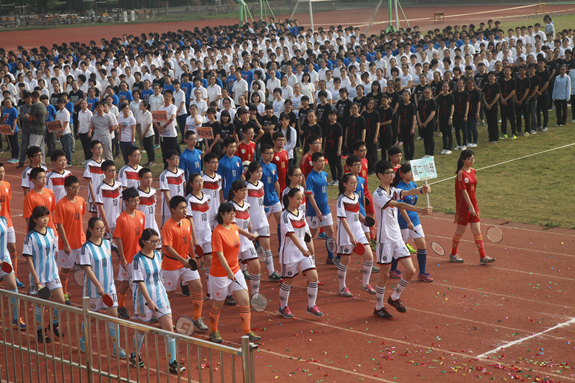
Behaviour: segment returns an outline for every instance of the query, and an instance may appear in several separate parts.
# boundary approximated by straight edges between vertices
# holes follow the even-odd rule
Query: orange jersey
[[[184,219],[179,223],[175,222],[173,218],[171,218],[162,226],[162,244],[164,248],[164,259],[162,263],[162,270],[176,270],[184,267],[182,263],[172,257],[165,251],[165,247],[168,246],[172,247],[181,257],[185,259],[189,258],[190,248],[190,244],[192,240],[191,227],[189,220]]]
[[[62,224],[69,244],[72,249],[80,249],[86,241],[85,234],[83,230],[83,225],[82,218],[85,214],[85,200],[81,197],[77,195],[75,204],[65,197],[60,200],[56,205],[54,216],[54,220],[55,224]],[[61,236],[59,236],[59,249],[63,249],[65,247]]]
[[[468,211],[468,205],[463,196],[462,191],[466,191],[476,212],[479,212],[478,206],[475,194],[477,183],[476,173],[475,169],[470,169],[470,172],[465,172],[462,168],[457,174],[455,182],[456,212],[464,212]]]
[[[122,240],[123,253],[127,263],[131,263],[133,258],[141,249],[139,242],[141,235],[145,228],[145,217],[144,213],[138,210],[135,210],[135,214],[132,218],[126,211],[122,212],[116,221],[116,226],[113,235],[114,238],[118,238]]]
[[[271,163],[276,165],[278,180],[280,187],[280,195],[286,187],[286,176],[288,168],[289,158],[288,152],[286,150],[282,150],[279,152],[274,151],[273,156]]]
[[[13,227],[13,225],[10,208],[10,201],[12,197],[11,190],[11,185],[6,181],[2,181],[0,184],[0,199],[2,206],[0,209],[0,216],[6,217],[7,223],[7,228]]]
[[[236,156],[240,158],[242,162],[247,161],[252,162],[254,159],[255,148],[255,144],[252,140],[249,144],[245,144],[242,140],[238,146],[235,155]]]
[[[55,209],[56,206],[54,193],[50,189],[44,188],[42,194],[38,193],[33,189],[31,189],[24,199],[23,213],[23,217],[28,219],[31,217],[33,209],[38,206],[43,206],[47,208],[50,212],[50,218],[48,223],[48,227],[51,227],[55,232],[54,219],[52,213]]]
[[[227,273],[220,261],[218,256],[214,254],[218,252],[223,252],[228,265],[234,274],[240,270],[238,259],[240,244],[239,231],[237,225],[233,224],[229,230],[225,229],[222,225],[217,225],[212,234],[212,251],[214,255],[212,259],[212,263],[210,271],[210,275],[216,277],[227,277]]]

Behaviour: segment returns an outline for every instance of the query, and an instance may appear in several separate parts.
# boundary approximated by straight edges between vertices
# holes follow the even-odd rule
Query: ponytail
[[[394,179],[391,185],[391,186],[396,187],[400,181],[402,181],[404,175],[410,171],[411,171],[411,167],[410,163],[406,162],[396,172]]]
[[[457,169],[455,173],[456,174],[461,170],[464,164],[464,160],[474,155],[474,152],[468,149],[463,151],[462,151],[458,160],[457,165]]]
[[[351,173],[345,173],[339,182],[338,187],[339,191],[339,195],[341,195],[345,193],[345,188],[346,190],[345,184],[349,182],[349,179],[353,176],[355,176]]]
[[[235,196],[235,192],[247,188],[247,186],[245,182],[241,180],[237,180],[233,182],[229,191],[227,201],[231,201],[233,200]]]
[[[300,189],[296,187],[297,188],[291,188],[288,193],[283,196],[282,201],[285,209],[287,209],[289,206],[289,199],[294,197],[298,192],[301,193],[301,191]]]
[[[244,175],[247,182],[249,182],[253,173],[262,168],[262,165],[258,162],[251,162],[248,167]]]

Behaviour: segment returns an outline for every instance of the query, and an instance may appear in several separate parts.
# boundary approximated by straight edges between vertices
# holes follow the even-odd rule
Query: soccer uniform
[[[273,158],[271,162],[276,166],[278,180],[280,187],[280,192],[281,194],[286,187],[286,176],[289,165],[289,156],[287,151],[282,149],[280,152],[274,152]]]
[[[213,178],[204,173],[202,174],[203,186],[202,192],[210,197],[210,208],[208,211],[208,215],[210,226],[214,228],[217,226],[217,213],[220,203],[221,205],[220,196],[220,191],[222,188],[222,179],[221,175],[216,173]],[[225,194],[223,198],[226,198]]]
[[[315,261],[313,255],[309,257],[305,257],[289,236],[290,233],[294,233],[301,244],[305,244],[305,233],[310,234],[308,225],[306,222],[306,218],[302,211],[298,210],[297,215],[292,214],[289,210],[284,210],[281,216],[281,230],[282,240],[279,254],[279,258],[281,265],[281,278],[292,278],[300,272],[305,275],[306,271],[315,269]]]
[[[12,220],[11,216],[10,205],[10,201],[12,197],[11,190],[11,185],[6,181],[0,181],[0,200],[2,203],[0,210],[0,216],[5,217],[7,221],[7,243],[16,243],[16,238]]]
[[[179,166],[184,172],[185,179],[188,180],[190,175],[194,173],[202,173],[202,151],[197,149],[189,150],[187,147],[180,156],[180,161]]]
[[[149,322],[153,316],[159,318],[165,315],[171,315],[171,307],[164,287],[162,281],[162,277],[161,273],[162,263],[161,257],[159,251],[154,251],[153,257],[149,258],[140,252],[133,257],[133,270],[132,279],[134,284],[133,299],[134,314],[133,317],[144,322]],[[146,300],[141,293],[139,283],[136,282],[143,282],[151,299],[159,310],[153,313],[146,304]]]
[[[264,183],[258,180],[255,185],[250,182],[247,182],[247,189],[248,193],[246,199],[250,206],[250,215],[252,223],[252,227],[253,233],[258,233],[259,236],[270,238],[270,230],[264,207]]]
[[[111,307],[118,307],[118,301],[113,274],[113,268],[111,254],[111,242],[103,238],[101,244],[97,245],[90,241],[86,241],[82,246],[80,250],[79,260],[81,267],[90,266],[98,281],[102,287],[105,294],[109,294],[112,298],[114,303]],[[83,296],[90,298],[89,309],[92,311],[99,311],[108,308],[103,302],[103,297],[98,294],[95,287],[87,276],[85,276],[83,291]]]
[[[400,259],[410,257],[410,254],[402,238],[400,228],[398,222],[398,208],[389,206],[390,201],[397,201],[402,199],[402,194],[403,190],[390,187],[389,193],[379,186],[374,193],[373,197],[373,201],[377,209],[376,220],[378,226],[377,235],[376,259],[378,264],[390,264],[393,258]]]
[[[139,178],[138,172],[142,169],[142,166],[138,165],[134,168],[127,164],[120,169],[118,176],[118,180],[123,188],[128,188],[132,187],[137,189],[140,183]]]
[[[55,202],[58,203],[67,194],[64,186],[65,180],[68,176],[72,175],[71,171],[65,170],[61,173],[57,172],[53,170],[47,174],[47,179],[45,187],[53,191],[55,198]]]
[[[31,190],[35,187],[34,186],[33,182],[30,176],[30,172],[34,169],[29,165],[22,173],[22,179],[21,186],[22,188]],[[47,167],[43,165],[39,166],[47,172]]]
[[[70,201],[66,198],[62,198],[56,205],[54,216],[54,222],[57,224],[62,224],[68,242],[71,249],[70,255],[64,251],[64,244],[61,235],[59,238],[57,261],[58,266],[67,269],[72,269],[75,263],[80,264],[80,250],[86,239],[82,224],[82,219],[85,214],[84,199],[77,195],[75,203]]]
[[[266,164],[262,161],[261,163],[262,167],[262,178],[264,186],[264,205],[267,209],[266,216],[268,220],[272,213],[281,212],[282,210],[276,190],[274,186],[275,182],[278,182],[278,175],[276,166],[272,163]]]
[[[91,180],[94,189],[94,193],[97,192],[95,188],[103,182],[105,177],[101,169],[101,165],[103,161],[97,162],[92,159],[86,164],[83,176],[86,180]],[[93,196],[89,192],[88,199],[88,211],[92,213],[97,212],[97,209],[95,200],[95,196]]]
[[[219,165],[216,173],[221,174],[223,191],[224,198],[228,198],[228,194],[232,184],[236,180],[240,180],[243,172],[242,162],[239,157],[234,156],[230,158],[225,154],[219,161]]]
[[[187,259],[191,256],[189,247],[192,240],[191,225],[187,219],[183,219],[180,224],[171,218],[162,226],[163,246],[171,246],[182,258]],[[190,281],[200,279],[199,272],[186,267],[179,261],[170,256],[164,249],[164,258],[161,266],[162,270],[163,284],[165,290],[170,291],[175,290],[181,281]]]
[[[341,219],[344,218],[346,219],[351,231],[357,242],[365,245],[369,243],[366,238],[359,219],[360,209],[359,197],[354,192],[353,199],[348,197],[343,194],[339,195],[337,202],[337,238],[338,254],[345,255],[350,255],[354,249],[348,234],[344,227]]]
[[[138,206],[138,210],[144,213],[145,219],[145,228],[149,228],[153,229],[160,234],[156,220],[155,216],[156,210],[157,195],[156,189],[150,187],[148,192],[143,191],[139,188],[137,189],[139,194],[140,202]],[[158,246],[159,249],[161,247],[161,243]]]
[[[236,210],[235,221],[236,225],[241,229],[248,231],[250,220],[250,216],[249,211],[250,205],[247,201],[242,201],[244,205],[240,206],[233,199],[232,202]],[[248,238],[240,234],[240,249],[239,256],[242,263],[246,263],[251,260],[258,258],[258,256],[252,241],[248,240]]]
[[[311,229],[317,229],[320,225],[325,226],[333,225],[333,221],[328,202],[327,193],[327,173],[323,171],[319,172],[312,170],[306,180],[306,195],[313,195],[316,203],[323,217],[321,223],[317,217],[316,212],[310,204],[307,205],[307,212],[306,214],[307,222]]]
[[[306,195],[305,190],[302,185],[298,185],[299,190],[302,192],[303,196],[302,202],[299,208],[299,209],[304,215],[305,216],[307,210],[306,209]],[[287,195],[292,188],[290,186],[286,186],[282,193],[282,202],[284,196]]]
[[[359,175],[364,181],[364,194],[367,200],[368,198],[372,202],[372,195],[370,194],[368,186],[368,161],[365,157],[361,161],[362,166]],[[365,213],[369,214],[376,214],[372,203],[365,207]],[[344,167],[344,174],[350,172],[350,171],[346,164]],[[363,206],[363,202],[362,203]]]
[[[187,206],[187,216],[192,218],[198,244],[202,247],[204,255],[211,254],[212,250],[211,245],[211,227],[208,215],[209,215],[210,203],[211,197],[203,192],[201,198],[196,197],[193,193],[186,196]]]
[[[398,216],[398,221],[401,231],[403,240],[406,244],[410,239],[423,238],[424,236],[423,229],[420,222],[418,213],[411,211],[406,211],[407,214],[414,227],[414,230],[410,230],[407,225],[407,222],[400,213]],[[397,188],[408,191],[417,187],[416,182],[410,181],[408,185],[404,181],[400,181],[397,186]],[[418,200],[418,196],[402,196],[402,202],[415,206]]]
[[[186,181],[184,177],[184,173],[182,169],[177,168],[176,172],[173,172],[166,168],[160,175],[160,185],[162,206],[161,209],[162,218],[161,219],[161,226],[163,226],[165,222],[171,218],[171,212],[169,206],[169,202],[165,198],[164,191],[168,190],[171,198],[177,195],[184,196],[184,193]]]
[[[454,223],[462,225],[466,225],[469,223],[480,222],[478,215],[479,211],[475,192],[477,184],[476,169],[470,169],[470,172],[465,172],[462,168],[458,173],[455,182],[456,212]],[[475,216],[470,214],[467,203],[464,198],[462,192],[465,190],[468,194],[471,202],[477,215]]]
[[[43,206],[47,208],[50,212],[49,217],[48,227],[49,227],[55,230],[54,222],[54,218],[52,214],[56,207],[54,193],[49,189],[43,188],[41,194],[32,189],[30,191],[24,198],[23,213],[23,217],[30,219],[32,214],[33,209],[38,206]]]
[[[95,203],[98,205],[103,205],[106,218],[113,234],[116,225],[116,221],[120,214],[120,207],[122,203],[121,188],[121,184],[114,180],[113,184],[110,185],[103,181],[95,188]],[[97,212],[101,219],[99,208]]]
[[[235,155],[241,159],[242,163],[245,161],[253,162],[256,144],[252,141],[251,140],[249,144],[246,144],[242,141],[241,140],[237,148]]]
[[[113,234],[115,238],[122,239],[122,244],[124,256],[127,263],[127,270],[125,270],[120,263],[117,281],[128,281],[132,274],[132,261],[135,254],[139,252],[141,248],[139,242],[142,233],[145,229],[145,218],[144,213],[135,209],[133,218],[126,211],[120,214],[116,222],[116,227]]]
[[[309,151],[303,155],[303,156],[300,162],[300,168],[305,178],[306,177],[307,178],[312,171],[313,169],[312,155]]]
[[[209,275],[208,288],[212,299],[220,301],[224,299],[235,291],[243,289],[247,290],[247,287],[244,276],[240,268],[238,258],[240,247],[239,231],[237,225],[233,224],[229,230],[220,225],[215,228],[212,234],[212,247],[214,253],[223,252],[225,258],[231,271],[234,273],[237,283],[228,278],[228,274],[222,265],[218,257],[213,257]]]
[[[62,287],[58,274],[59,270],[56,261],[56,255],[57,249],[55,231],[50,227],[46,227],[46,233],[42,234],[34,230],[30,231],[25,237],[22,255],[26,257],[32,257],[34,268],[40,283],[51,290],[54,290]],[[29,273],[29,278],[32,286],[33,282],[31,273]]]

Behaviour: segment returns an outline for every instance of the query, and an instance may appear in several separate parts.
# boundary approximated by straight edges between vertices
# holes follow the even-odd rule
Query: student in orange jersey
[[[24,284],[17,279],[17,254],[15,230],[13,225],[10,208],[10,201],[12,197],[11,184],[4,179],[6,173],[4,165],[0,162],[0,216],[6,217],[7,223],[7,246],[16,279],[17,288],[23,288]]]
[[[49,220],[47,226],[55,230],[53,215],[53,212],[56,206],[54,194],[50,189],[45,188],[46,182],[46,171],[42,168],[38,167],[33,169],[30,173],[30,177],[34,185],[34,186],[26,195],[24,199],[23,212],[23,216],[26,220],[26,224],[29,225],[29,220],[35,207],[40,206],[46,207],[50,213],[49,216]]]

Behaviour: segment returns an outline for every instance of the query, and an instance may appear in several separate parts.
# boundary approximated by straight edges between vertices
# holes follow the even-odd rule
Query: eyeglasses
[[[136,199],[130,199],[129,198],[128,203],[139,203],[140,201],[140,199],[138,198],[134,198]]]
[[[98,227],[100,228],[95,227],[95,228],[92,229],[95,230],[96,230],[100,232],[104,232],[105,231],[105,227]]]
[[[152,241],[146,240],[147,241],[143,241],[149,243],[153,245],[156,245],[160,243],[160,240],[156,240]]]
[[[81,186],[76,186],[78,187],[66,187],[69,189],[75,191],[79,191],[81,188]]]
[[[395,171],[387,171],[389,172],[384,172],[385,175],[395,175]]]
[[[234,211],[229,212],[225,213],[225,215],[233,216],[237,213]]]

